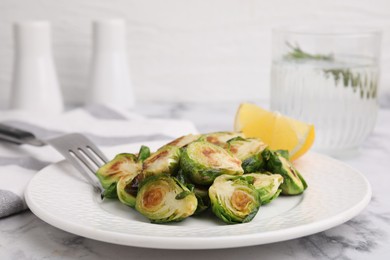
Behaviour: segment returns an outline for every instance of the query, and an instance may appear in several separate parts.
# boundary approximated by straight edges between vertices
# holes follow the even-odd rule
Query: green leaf
[[[280,149],[275,151],[277,152],[277,153],[286,159],[289,160],[289,152],[288,150],[284,150]]]
[[[151,153],[149,147],[142,145],[139,151],[137,160],[142,162],[149,157]]]
[[[192,193],[191,191],[182,191],[182,192],[177,195],[176,195],[175,199],[177,200],[181,200],[188,196],[189,195],[193,194]]]
[[[248,141],[246,139],[240,136],[235,137],[233,138],[228,140],[227,143],[228,143],[236,141]]]
[[[115,183],[117,182],[113,183],[106,189],[104,191],[102,195],[105,198],[114,199],[118,198],[117,193],[116,186],[117,188],[117,183]]]
[[[312,54],[305,52],[296,44],[295,46],[288,42],[286,42],[286,45],[292,50],[287,54],[285,56],[286,59],[303,60],[301,59],[310,60],[330,60],[330,61],[334,60],[333,54],[324,55],[322,54]]]

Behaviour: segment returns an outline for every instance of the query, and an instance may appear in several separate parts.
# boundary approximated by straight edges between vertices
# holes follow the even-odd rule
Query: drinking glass
[[[299,28],[281,28],[273,30],[273,54],[271,78],[271,109],[300,120],[314,124],[316,131],[316,138],[313,148],[318,151],[337,156],[347,155],[356,152],[358,148],[374,128],[377,116],[378,102],[379,58],[380,54],[381,32],[375,29],[349,28],[315,28],[301,27]]]

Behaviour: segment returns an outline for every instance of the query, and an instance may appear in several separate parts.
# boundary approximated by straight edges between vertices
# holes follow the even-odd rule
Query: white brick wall
[[[90,24],[92,19],[119,17],[125,18],[128,23],[128,38],[129,58],[135,91],[139,100],[173,100],[192,101],[264,99],[269,97],[270,50],[271,46],[270,37],[271,27],[289,24],[301,25],[306,24],[321,25],[329,23],[344,25],[364,25],[377,26],[384,29],[381,89],[390,92],[390,0],[329,0],[325,1],[305,0],[164,0],[43,0],[39,1],[23,0],[0,0],[0,102],[4,105],[9,97],[13,55],[11,26],[13,21],[31,19],[47,19],[53,23],[54,50],[56,64],[65,98],[67,102],[81,102],[86,92],[85,86],[91,49],[91,37]]]

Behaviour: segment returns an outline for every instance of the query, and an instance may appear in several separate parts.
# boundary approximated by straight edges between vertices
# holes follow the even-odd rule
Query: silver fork
[[[96,192],[103,193],[104,189],[95,174],[98,168],[108,162],[107,157],[86,137],[77,133],[68,134],[43,141],[35,137],[35,135],[29,132],[13,127],[4,124],[0,124],[0,140],[1,140],[17,144],[27,144],[35,146],[43,146],[49,144],[64,156],[66,160],[74,166],[93,187]]]

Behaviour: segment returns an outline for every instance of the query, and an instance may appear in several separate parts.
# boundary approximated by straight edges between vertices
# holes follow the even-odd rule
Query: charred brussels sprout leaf
[[[137,160],[142,162],[149,157],[151,153],[150,154],[150,150],[149,147],[142,145],[138,154],[138,156]]]
[[[146,159],[143,163],[143,174],[144,178],[161,174],[175,174],[178,169],[181,152],[180,148],[173,146],[167,146],[163,149],[159,150]]]
[[[298,171],[293,165],[293,164],[284,157],[277,152],[271,151],[267,149],[262,152],[264,158],[267,158],[266,166],[267,170],[273,173],[282,175],[284,180],[280,187],[282,191],[281,193],[285,195],[295,195],[303,193],[307,187],[307,183]]]
[[[228,140],[230,140],[237,137],[242,137],[243,139],[244,135],[242,133],[234,132],[214,132],[216,133],[211,133],[202,135],[199,139],[199,141],[205,141],[221,147],[226,148],[228,144],[227,145]]]
[[[222,148],[211,143],[202,141],[198,141],[190,144],[184,149],[180,162],[181,169],[191,182],[200,185],[211,185],[216,177],[223,174],[236,175],[243,175],[243,170],[241,167],[241,161],[230,154]]]
[[[254,218],[260,208],[261,202],[260,194],[253,185],[248,182],[253,180],[253,178],[248,179],[243,176],[221,175],[215,179],[214,183],[209,187],[209,198],[210,196],[212,210],[216,216],[226,223],[230,224],[250,222]]]
[[[103,196],[109,198],[115,198],[116,190],[116,185],[122,176],[126,176],[128,175],[135,176],[141,172],[142,168],[142,164],[137,162],[137,157],[133,154],[123,153],[117,155],[114,159],[104,165],[97,170],[96,174],[102,185],[105,190]]]
[[[245,139],[241,137],[237,137],[228,141],[228,145],[227,150],[231,152],[235,156],[242,161],[242,167],[245,173],[259,172],[264,170],[265,163],[262,156],[261,152],[268,146],[260,140],[255,138],[251,138]]]
[[[167,144],[161,148],[159,149],[162,149],[166,147],[167,146],[173,146],[181,148],[186,146],[190,143],[195,141],[199,139],[201,135],[196,135],[190,134],[188,135],[182,136],[178,138]]]
[[[167,175],[159,175],[155,176],[152,176],[146,179],[141,183],[139,191],[136,198],[136,210],[149,219],[154,223],[163,223],[175,221],[180,221],[192,215],[195,211],[197,207],[197,200],[194,194],[184,185],[175,178]]]
[[[265,174],[257,173],[253,173],[249,174],[245,174],[244,176],[250,176],[254,178],[253,186],[254,186],[259,193],[260,195],[262,205],[268,204],[269,203],[273,200],[278,197],[281,191],[280,186],[283,182],[283,177],[279,174],[263,173]]]

